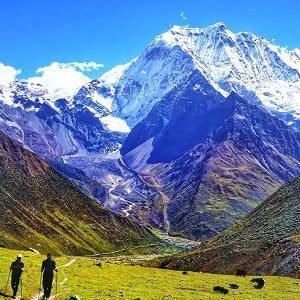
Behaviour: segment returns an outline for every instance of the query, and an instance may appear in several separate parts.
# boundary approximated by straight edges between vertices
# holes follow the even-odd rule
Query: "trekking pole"
[[[39,286],[38,299],[40,299],[41,286],[42,280],[42,271],[40,274],[40,281]]]
[[[22,281],[22,277],[20,278],[21,282],[21,300],[24,298],[22,296],[23,294]]]
[[[58,271],[56,274],[56,296],[58,292]]]
[[[5,295],[6,297],[8,287],[9,281],[11,275],[11,271],[10,269],[9,274],[6,286],[5,291]]]

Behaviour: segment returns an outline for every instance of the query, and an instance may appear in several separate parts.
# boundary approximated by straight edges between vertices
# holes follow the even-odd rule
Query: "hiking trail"
[[[66,268],[70,266],[78,260],[75,258],[73,258],[69,260],[70,261],[62,265],[57,267],[59,270],[65,268]],[[54,276],[61,275],[62,275],[63,279],[58,283],[59,286],[63,286],[68,280],[68,279],[63,271],[59,272]],[[30,300],[38,300],[42,299],[43,293],[43,291],[41,291],[41,292],[34,295]],[[54,300],[55,298],[56,297],[60,295],[61,294],[54,294],[48,299],[50,300]],[[52,291],[53,290],[54,292],[56,289],[55,282],[54,282]],[[39,296],[40,293],[40,298]]]

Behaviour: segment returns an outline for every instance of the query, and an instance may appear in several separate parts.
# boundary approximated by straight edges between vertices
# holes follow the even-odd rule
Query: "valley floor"
[[[300,280],[286,277],[265,276],[266,284],[264,288],[260,290],[255,289],[250,282],[251,276],[243,278],[234,276],[189,272],[185,276],[182,272],[135,266],[126,264],[117,259],[109,258],[102,262],[102,267],[96,266],[97,260],[87,258],[60,257],[55,260],[59,266],[58,285],[58,294],[51,299],[63,300],[72,295],[79,295],[81,300],[124,299],[220,299],[263,299],[270,300],[299,299],[300,287]],[[23,275],[23,299],[28,300],[37,300],[39,286],[40,264],[44,256],[27,252],[23,252],[26,271]],[[0,249],[0,292],[4,293],[10,263],[15,257],[18,251]],[[229,295],[216,294],[212,290],[214,286],[219,285],[228,288],[229,283],[239,284],[239,289],[235,290],[229,289]],[[53,293],[57,290],[54,284]]]

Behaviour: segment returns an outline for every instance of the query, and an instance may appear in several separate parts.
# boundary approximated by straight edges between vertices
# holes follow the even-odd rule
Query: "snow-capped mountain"
[[[152,41],[141,55],[125,65],[117,66],[100,77],[85,84],[74,94],[58,99],[40,84],[28,81],[17,81],[5,86],[0,86],[0,129],[29,149],[51,162],[56,169],[98,198],[105,206],[114,211],[161,228],[170,233],[204,239],[229,226],[288,179],[300,173],[299,135],[290,125],[300,129],[300,107],[299,50],[289,51],[274,45],[263,38],[250,33],[231,33],[222,22],[205,28],[192,28],[175,26]]]
[[[14,108],[21,108],[27,111],[36,111],[42,104],[46,104],[51,105],[51,102],[47,96],[48,92],[46,88],[39,84],[32,83],[25,81],[14,81],[7,85],[0,85],[0,102]]]
[[[119,116],[126,120],[131,127],[143,119],[155,104],[167,93],[177,85],[186,80],[190,73],[195,69],[199,70],[211,85],[224,96],[228,96],[232,91],[254,103],[263,106],[270,112],[290,124],[299,124],[300,116],[300,50],[289,51],[271,43],[264,38],[248,32],[233,33],[221,22],[205,28],[195,28],[175,26],[168,31],[158,36],[149,45],[142,54],[128,64],[103,75],[100,80],[113,88],[115,94],[112,103],[112,109]]]
[[[61,99],[53,100],[46,89],[39,84],[22,81],[15,81],[6,86],[0,86],[0,106],[1,110],[0,119],[0,129],[7,133],[11,137],[20,142],[25,146],[43,157],[50,158],[60,158],[67,155],[86,155],[90,152],[104,153],[118,150],[127,134],[123,133],[129,130],[125,122],[111,115],[110,111],[95,98],[91,98],[87,92],[87,87],[82,87],[75,96],[70,96],[70,99]],[[100,91],[104,94],[103,90]]]
[[[106,129],[110,131],[114,131],[124,133],[129,133],[130,129],[127,124],[123,119],[117,117],[112,114],[112,104],[114,100],[115,89],[112,85],[102,84],[99,80],[95,79],[86,85],[81,88],[78,92],[73,98],[74,101],[73,104],[79,103],[87,107],[98,116]],[[110,81],[108,72],[105,77],[108,82]],[[114,74],[113,74],[115,79],[115,72]]]
[[[4,132],[27,148],[44,158],[50,163],[61,173],[72,181],[84,192],[92,195],[102,203],[108,196],[107,189],[101,186],[98,182],[91,180],[92,176],[88,177],[80,170],[73,168],[82,160],[88,161],[93,152],[103,157],[112,153],[116,156],[126,137],[129,129],[125,121],[113,116],[110,112],[108,107],[109,103],[100,98],[93,97],[96,80],[83,87],[74,95],[69,94],[67,98],[55,99],[41,84],[25,81],[16,81],[4,86],[0,86],[0,131]],[[69,160],[75,157],[76,164],[66,165]],[[102,95],[109,95],[109,90],[101,89]]]

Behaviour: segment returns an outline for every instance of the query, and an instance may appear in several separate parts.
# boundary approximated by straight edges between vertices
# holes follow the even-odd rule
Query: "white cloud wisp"
[[[21,73],[21,70],[19,69],[15,69],[14,67],[5,65],[4,64],[0,62],[0,85],[7,85],[15,80],[16,80],[16,76]]]
[[[89,77],[81,72],[90,72],[94,70],[98,70],[104,66],[102,64],[98,64],[94,62],[76,62],[64,63],[54,62],[48,66],[38,68],[36,72],[39,76],[29,78],[28,81],[42,84],[48,91],[52,98],[67,98],[72,96],[76,93],[78,89],[91,80]]]

